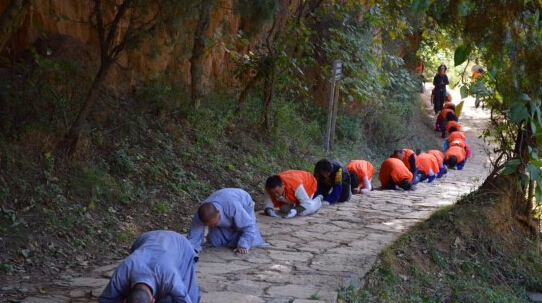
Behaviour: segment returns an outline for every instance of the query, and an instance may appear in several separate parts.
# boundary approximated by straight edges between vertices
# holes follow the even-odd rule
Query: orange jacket
[[[433,155],[437,160],[437,162],[440,168],[441,167],[443,166],[444,157],[444,153],[439,150],[428,150],[427,153]]]
[[[300,185],[302,184],[308,196],[311,197],[316,191],[317,185],[317,181],[311,173],[305,171],[295,170],[289,170],[278,174],[283,183],[284,187],[284,197],[289,201],[295,203],[293,204],[299,205],[300,201],[298,201],[295,195],[295,192]],[[268,192],[268,194],[273,202],[275,207],[279,207],[285,202],[278,201],[276,197]]]
[[[443,105],[443,109],[449,109],[453,107],[455,108],[455,104],[453,102],[449,101],[445,102]]]
[[[449,133],[449,129],[452,127],[455,127],[457,131],[460,131],[461,130],[461,126],[458,122],[454,121],[449,121],[446,123],[446,127],[445,127],[447,132]]]
[[[406,179],[410,182],[412,181],[413,175],[404,164],[401,160],[394,158],[387,158],[382,164],[380,169],[379,176],[380,181],[382,186],[386,186],[391,177],[396,184],[402,183],[401,182]]]
[[[466,153],[465,149],[458,146],[453,146],[447,149],[445,156],[445,160],[447,161],[449,160],[451,156],[455,156],[457,160],[457,163],[459,163],[465,160],[466,158]]]
[[[449,143],[455,141],[455,140],[459,140],[466,141],[466,134],[463,132],[457,131],[455,131],[449,134],[448,135],[447,139]]]
[[[351,160],[347,165],[346,167],[349,173],[350,172],[355,172],[358,178],[358,186],[364,187],[363,186],[363,177],[367,177],[370,181],[374,173],[374,169],[373,165],[369,162],[364,160]]]
[[[466,157],[468,158],[471,154],[471,150],[470,146],[463,140],[460,139],[456,140],[449,142],[448,149],[453,146],[458,146],[462,148],[466,151]]]
[[[438,114],[438,118],[441,120],[445,120],[446,119],[446,115],[449,113],[451,113],[455,115],[455,111],[451,109],[446,108],[442,109]]]
[[[411,170],[410,163],[409,159],[411,155],[414,155],[415,157],[415,163],[418,168],[419,166],[419,160],[416,156],[414,151],[410,149],[403,149],[403,162],[408,169]]]
[[[419,169],[419,170],[423,172],[427,175],[429,175],[430,170],[432,170],[434,174],[440,173],[439,172],[439,165],[435,156],[431,154],[427,153],[420,153],[418,156],[420,164]]]

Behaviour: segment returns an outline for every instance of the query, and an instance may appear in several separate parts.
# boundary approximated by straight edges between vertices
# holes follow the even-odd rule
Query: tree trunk
[[[83,127],[85,123],[86,119],[90,112],[98,96],[99,91],[102,85],[110,65],[106,63],[105,65],[100,66],[100,70],[94,79],[85,98],[84,104],[79,113],[74,123],[71,127],[69,131],[62,142],[60,148],[63,156],[71,157],[74,153],[77,147],[78,142],[80,138]]]
[[[202,78],[203,70],[203,60],[205,49],[205,40],[210,21],[210,0],[202,0],[200,8],[200,13],[198,22],[196,27],[193,47],[192,51],[192,55],[190,59],[191,67],[190,65],[191,81],[191,98],[193,103],[194,109],[198,109],[201,103],[203,92]]]
[[[33,1],[34,0],[12,0],[5,9],[0,17],[0,52],[3,50],[7,42],[21,25],[25,18]]]
[[[513,178],[519,181],[522,177],[529,162],[528,146],[532,139],[532,133],[529,127],[525,128],[523,124],[518,125],[518,133],[516,139],[514,151],[515,156],[521,160],[521,164],[516,173],[517,175]],[[528,217],[531,213],[533,208],[532,201],[529,201],[527,196],[528,192],[528,185],[526,186],[522,181],[522,185],[516,186],[515,201],[515,212],[520,215]]]
[[[261,77],[261,73],[259,71],[255,76],[250,79],[245,86],[238,99],[237,106],[236,105],[235,115],[238,116],[240,115],[242,108],[248,96],[248,94],[254,85],[258,82]]]
[[[275,63],[271,59],[269,70],[264,82],[264,86],[262,100],[262,106],[261,119],[260,117],[261,124],[266,132],[270,131],[269,111],[270,105],[273,98],[274,90]]]

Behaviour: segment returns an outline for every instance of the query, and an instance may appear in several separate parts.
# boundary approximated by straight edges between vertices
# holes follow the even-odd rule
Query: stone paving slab
[[[473,155],[462,171],[450,170],[447,175],[431,184],[418,184],[416,191],[387,191],[375,190],[366,195],[356,195],[349,202],[325,207],[312,216],[289,219],[276,219],[257,214],[262,235],[270,245],[266,248],[253,248],[248,255],[238,255],[225,248],[205,248],[201,255],[197,270],[198,280],[202,290],[202,303],[301,303],[336,302],[338,289],[359,280],[372,268],[381,250],[416,223],[427,218],[440,207],[452,204],[460,197],[477,188],[487,175],[489,166],[483,145],[478,135],[488,118],[487,112],[474,109],[472,100],[467,100],[460,121],[467,131]],[[118,262],[89,271],[85,276],[59,281],[59,290],[49,290],[49,294],[55,295],[29,297],[22,303],[96,302],[96,298],[107,283],[107,279]]]

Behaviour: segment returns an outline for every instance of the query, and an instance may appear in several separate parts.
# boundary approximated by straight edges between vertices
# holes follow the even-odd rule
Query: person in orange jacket
[[[455,113],[455,105],[454,103],[450,101],[446,101],[443,106],[443,109],[450,109],[454,110]]]
[[[456,146],[458,146],[462,148],[466,151],[466,158],[470,158],[471,154],[471,150],[470,146],[466,143],[466,141],[459,139],[455,140],[454,140],[449,143],[449,147]]]
[[[419,160],[420,165],[418,173],[419,182],[422,182],[426,180],[430,183],[433,182],[439,172],[439,166],[436,158],[434,155],[427,153],[419,153],[417,156]]]
[[[364,160],[351,160],[346,167],[350,175],[351,183],[351,190],[353,194],[362,194],[370,192],[372,189],[371,180],[374,173],[374,169],[373,165],[369,162]]]
[[[468,143],[466,135],[466,133],[459,131],[456,130],[456,127],[450,127],[449,129],[449,133],[446,139],[445,141],[444,139],[444,150],[448,149],[450,143],[456,140],[461,140],[467,143]]]
[[[295,170],[288,170],[268,178],[266,182],[265,187],[268,197],[264,203],[264,211],[268,216],[275,217],[281,217],[275,212],[275,208],[279,208],[280,212],[286,214],[285,218],[291,218],[297,215],[303,216],[313,214],[321,207],[323,196],[319,196],[313,197],[317,187],[317,181],[311,173],[305,171]]]
[[[444,162],[447,167],[448,165],[448,168],[462,170],[464,165],[465,165],[466,159],[466,152],[464,148],[457,146],[452,146],[446,150]]]
[[[415,176],[419,166],[419,161],[416,156],[416,154],[413,150],[409,149],[398,149],[393,151],[392,157],[397,158],[403,161],[405,165],[410,171],[414,176]]]
[[[447,109],[443,114],[443,115],[440,121],[440,129],[442,133],[441,136],[442,138],[446,138],[446,135],[449,129],[447,126],[451,122],[453,126],[455,122],[456,124],[458,120],[458,119],[453,110]],[[440,117],[440,112],[439,115]]]
[[[398,159],[394,157],[390,157],[383,161],[380,169],[379,176],[380,181],[383,189],[396,189],[397,187],[401,188],[405,190],[409,190],[414,189],[412,183],[413,179],[413,175],[405,165],[402,160]]]
[[[449,120],[451,121],[447,121],[445,125],[445,129],[443,131],[443,138],[446,138],[446,133],[448,133],[448,134],[454,131],[460,131],[461,129],[461,125],[456,121],[458,120]],[[444,132],[445,130],[445,133]]]
[[[438,167],[439,167],[439,171],[436,177],[439,178],[440,178],[445,174],[447,173],[447,169],[445,165],[444,164],[444,154],[442,151],[438,150],[428,150],[427,153],[433,155],[437,161]]]
[[[448,117],[451,121],[455,115],[455,111],[452,109],[447,108],[443,108],[438,114],[435,123],[435,131],[443,131],[446,122]],[[453,115],[453,116],[450,115],[454,114]]]

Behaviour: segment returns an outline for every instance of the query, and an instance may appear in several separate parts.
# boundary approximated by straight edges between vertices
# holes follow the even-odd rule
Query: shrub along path
[[[461,196],[478,187],[488,174],[489,166],[483,143],[478,137],[484,125],[488,120],[488,114],[480,109],[474,109],[473,100],[467,100],[460,121],[468,135],[468,139],[474,154],[462,171],[451,170],[445,177],[431,184],[419,184],[416,191],[384,191],[376,190],[367,195],[358,195],[348,202],[322,208],[319,212],[311,216],[292,219],[275,219],[258,215],[261,232],[271,247],[252,249],[248,255],[236,255],[227,248],[206,248],[202,254],[198,266],[198,282],[202,289],[202,303],[236,303],[337,302],[337,289],[358,281],[374,265],[380,251],[415,223],[428,217],[441,206],[452,204]],[[49,289],[46,296],[27,297],[23,302],[96,302],[96,298],[107,283],[109,277],[117,264],[113,264],[76,276],[59,276],[56,289]],[[428,101],[429,93],[423,94],[429,116],[433,117]],[[454,100],[459,100],[459,96],[454,96]]]

